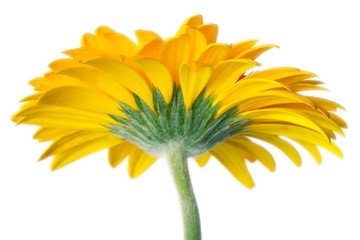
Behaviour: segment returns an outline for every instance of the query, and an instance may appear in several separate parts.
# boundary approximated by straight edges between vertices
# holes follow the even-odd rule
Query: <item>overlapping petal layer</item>
[[[266,51],[277,46],[272,44],[256,45],[257,40],[248,40],[232,44],[216,43],[218,31],[217,25],[204,23],[200,15],[187,19],[174,36],[164,39],[154,32],[143,30],[136,31],[137,44],[126,36],[107,27],[99,27],[94,34],[87,33],[81,38],[81,47],[65,51],[70,58],[59,59],[49,64],[51,70],[43,76],[29,81],[36,93],[23,99],[24,104],[12,119],[18,123],[34,124],[41,127],[33,137],[41,141],[53,141],[51,145],[40,158],[55,156],[52,165],[52,169],[58,169],[87,155],[103,149],[109,149],[109,163],[115,168],[128,156],[130,177],[137,177],[153,164],[158,156],[148,149],[154,144],[143,145],[128,139],[123,135],[108,130],[112,127],[128,121],[132,132],[145,126],[153,126],[148,133],[131,133],[135,140],[137,135],[144,142],[158,132],[166,132],[161,124],[180,116],[187,119],[176,121],[184,126],[171,126],[174,128],[181,127],[183,139],[177,140],[186,142],[191,128],[187,124],[200,124],[204,119],[204,131],[212,131],[219,126],[223,127],[215,134],[223,134],[229,129],[240,128],[235,132],[229,132],[229,137],[213,144],[210,148],[194,142],[191,146],[199,149],[194,156],[201,167],[213,156],[218,159],[233,176],[250,189],[254,184],[245,162],[258,161],[271,171],[275,171],[275,161],[269,152],[259,144],[261,141],[269,143],[283,151],[295,165],[301,166],[301,157],[293,143],[303,147],[320,163],[321,157],[318,145],[342,158],[341,150],[334,143],[337,134],[343,135],[343,128],[347,127],[345,121],[334,112],[338,109],[344,109],[341,105],[329,100],[313,96],[302,95],[303,90],[324,90],[320,81],[313,79],[316,74],[291,67],[280,67],[263,70],[254,70],[258,65],[254,60]],[[209,117],[200,109],[210,109],[215,112]],[[133,109],[135,115],[129,114],[125,107]],[[232,120],[226,122],[230,109]],[[183,106],[186,112],[182,113],[178,106]],[[164,102],[155,99],[160,94]],[[130,119],[137,114],[139,119]],[[148,123],[143,123],[144,119],[150,119]],[[165,144],[158,139],[157,143]],[[161,150],[161,144],[156,150]]]

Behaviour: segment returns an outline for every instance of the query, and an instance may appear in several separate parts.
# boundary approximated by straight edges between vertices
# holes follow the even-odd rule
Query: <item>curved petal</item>
[[[300,145],[311,154],[311,156],[315,159],[318,164],[321,164],[322,160],[321,154],[320,153],[318,149],[315,144],[312,144],[305,141],[302,141],[297,139],[293,141],[297,142]]]
[[[18,119],[17,124],[23,123],[39,125],[45,127],[66,129],[91,130],[106,130],[105,126],[115,122],[106,114],[65,107],[60,106],[42,105],[35,105],[22,110],[17,113],[14,117]],[[122,113],[118,115],[122,116]]]
[[[252,47],[253,46],[258,42],[258,40],[250,39],[252,40],[247,40],[236,43],[232,45],[228,55],[227,58],[228,59],[232,59],[236,58],[245,51]]]
[[[186,34],[190,26],[191,27],[196,27],[202,24],[203,24],[203,19],[202,15],[194,15],[196,16],[192,16],[184,21],[177,32],[178,33],[175,35],[179,35]]]
[[[206,88],[206,95],[215,95],[234,85],[234,84],[240,77],[242,75],[247,71],[256,65],[256,63],[250,60],[243,59],[239,60],[228,60],[223,62],[215,67],[212,75]]]
[[[108,154],[108,158],[110,165],[114,168],[118,166],[135,148],[135,146],[129,142],[125,141],[124,141],[120,143],[119,144],[109,148]]]
[[[106,132],[101,132],[82,130],[84,131],[79,131],[66,135],[59,139],[53,142],[48,148],[42,155],[39,160],[42,160],[51,156],[65,151],[69,149],[98,138],[106,137],[106,136],[110,134]]]
[[[101,36],[100,41],[102,41],[104,45],[112,55],[123,56],[132,56],[136,53],[137,48],[136,44],[129,38],[127,36],[117,32],[112,31],[114,32],[109,32],[105,33]]]
[[[215,66],[217,65],[225,59],[228,54],[230,47],[229,45],[223,44],[215,43],[207,46],[203,52],[201,54],[197,60],[197,61],[211,66]]]
[[[212,68],[210,67],[203,67],[199,69],[195,69],[193,68],[188,64],[183,64],[180,69],[180,73],[179,75],[180,80],[180,84],[184,99],[185,106],[187,111],[191,106],[192,104],[198,96],[203,90],[208,82],[212,72]]]
[[[121,140],[120,138],[111,135],[107,135],[107,136],[94,139],[90,141],[88,141],[66,150],[66,151],[58,153],[55,157],[52,162],[51,167],[52,170],[56,170],[61,168],[75,161],[88,155],[104,149],[107,148],[111,147],[118,144]]]
[[[277,147],[278,148],[288,156],[296,166],[300,167],[302,163],[301,157],[298,151],[291,144],[277,136],[268,134],[256,134],[252,133],[251,136],[261,140],[269,143]]]
[[[215,24],[202,24],[197,27],[204,35],[206,37],[207,41],[208,44],[215,43],[217,39],[218,31],[218,26]]]
[[[39,104],[67,107],[77,109],[90,111],[95,112],[111,114],[120,114],[119,107],[118,103],[114,100],[95,90],[74,86],[65,86],[52,89],[43,94],[39,100]]]
[[[157,60],[148,58],[139,58],[132,61],[134,62],[140,72],[148,79],[149,83],[160,90],[167,104],[168,103],[169,103],[172,97],[173,89],[173,83],[171,74],[169,70],[164,64]]]
[[[285,86],[278,82],[266,79],[260,79],[250,78],[252,79],[242,80],[237,82],[227,89],[219,94],[216,98],[214,102],[220,102],[221,104],[218,114],[219,115],[232,107],[249,98],[254,97],[258,94],[263,94],[265,90],[280,89],[286,89]]]
[[[111,75],[112,76],[112,80],[126,88],[131,91],[137,95],[142,99],[150,106],[152,106],[152,94],[151,89],[149,85],[145,79],[137,72],[133,69],[127,65],[118,61],[103,58],[99,58],[86,62],[86,64],[94,67],[102,71]]]
[[[253,121],[258,123],[267,122],[286,122],[289,124],[296,124],[302,127],[308,128],[313,130],[327,137],[327,136],[319,125],[306,115],[300,113],[295,110],[290,109],[274,108],[269,108],[267,109],[261,109],[253,110],[241,113],[241,116],[253,122]]]
[[[62,59],[58,59],[52,62],[48,65],[50,69],[51,69],[55,72],[57,72],[68,68],[79,67],[84,67],[87,65],[84,65],[73,59],[69,58],[64,58]]]
[[[38,129],[33,136],[33,138],[38,140],[39,142],[48,141],[54,141],[59,139],[66,135],[68,135],[75,132],[75,130],[71,129],[52,128],[44,127],[42,127]]]
[[[163,41],[161,37],[157,34],[155,32],[143,30],[139,30],[135,32],[137,39],[139,43],[138,50],[138,55],[143,56],[149,57],[157,59],[160,59],[160,53],[163,45]]]
[[[271,44],[267,44],[265,45],[261,45],[253,47],[243,52],[236,56],[236,58],[244,58],[254,60],[263,53],[272,48],[278,48],[278,46],[276,45]]]
[[[195,157],[195,159],[197,163],[200,167],[204,167],[207,163],[209,160],[211,156],[211,153],[210,152],[206,152],[197,157]]]
[[[271,134],[288,137],[292,139],[298,140],[321,146],[322,147],[336,155],[341,158],[343,157],[341,150],[330,140],[319,133],[310,129],[293,125],[279,124],[251,124],[246,127],[249,131],[247,134],[250,136],[252,131],[258,134]]]
[[[207,40],[205,36],[200,30],[193,28],[189,28],[187,35],[190,37],[190,43],[189,60],[192,61],[193,61],[199,58],[200,54],[204,51],[207,45]]]
[[[129,162],[129,166],[128,170],[130,178],[135,178],[139,176],[146,170],[155,162],[157,158],[148,154],[142,150],[138,148],[137,148],[130,153]]]
[[[133,96],[130,91],[123,86],[116,82],[113,77],[103,72],[93,69],[86,68],[80,67],[73,68],[68,68],[57,73],[63,75],[75,78],[101,91],[105,94],[109,95],[117,100],[125,103],[136,109],[136,105]]]
[[[266,149],[255,143],[246,138],[234,137],[229,140],[228,143],[238,148],[240,148],[244,150],[251,156],[257,160],[258,160],[269,170],[273,172],[274,171],[276,166],[274,158],[272,156]]]
[[[187,35],[181,35],[181,36],[169,39],[167,39],[164,43],[164,45],[160,56],[162,61],[163,62],[167,65],[169,69],[172,74],[172,78],[177,85],[179,83],[179,79],[178,75],[179,71],[179,68],[182,62],[187,61],[188,61],[190,52],[190,37]]]
[[[248,170],[243,157],[237,152],[236,147],[229,145],[231,144],[224,143],[214,148],[210,151],[220,162],[231,174],[245,186],[250,189],[254,187],[255,185],[251,176]]]

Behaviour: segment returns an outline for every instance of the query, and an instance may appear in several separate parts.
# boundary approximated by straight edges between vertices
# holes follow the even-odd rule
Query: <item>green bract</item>
[[[213,99],[210,97],[205,97],[203,93],[199,95],[190,108],[186,111],[182,92],[181,88],[177,87],[169,104],[166,104],[164,98],[158,89],[154,88],[152,92],[155,112],[139,97],[134,94],[134,98],[139,110],[135,110],[125,103],[119,102],[120,108],[127,118],[111,115],[110,116],[119,123],[108,127],[111,132],[135,144],[144,150],[152,154],[157,155],[161,154],[165,145],[171,142],[176,142],[182,145],[186,151],[186,155],[190,157],[199,155],[211,149],[218,144],[236,135],[246,131],[243,127],[250,122],[235,114],[238,108],[234,107],[215,118],[220,104],[213,105]]]

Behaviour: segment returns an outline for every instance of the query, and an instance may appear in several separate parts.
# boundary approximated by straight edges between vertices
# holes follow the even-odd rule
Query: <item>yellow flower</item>
[[[336,133],[343,135],[342,129],[347,124],[333,112],[342,106],[336,103],[322,98],[301,95],[300,92],[308,90],[324,90],[319,80],[313,80],[313,73],[289,67],[284,67],[248,72],[257,65],[255,58],[275,45],[255,45],[257,40],[248,40],[233,44],[216,43],[218,26],[211,24],[203,24],[202,16],[194,16],[184,22],[175,36],[164,40],[154,32],[142,30],[136,31],[137,43],[107,27],[98,27],[94,35],[87,33],[82,38],[80,48],[65,51],[71,58],[59,59],[50,64],[51,71],[42,77],[33,79],[30,83],[35,88],[36,93],[22,100],[26,102],[13,119],[18,123],[34,124],[40,126],[34,137],[42,141],[53,141],[52,145],[46,150],[41,159],[54,155],[51,169],[57,169],[96,151],[109,148],[109,162],[114,168],[129,155],[129,173],[131,177],[136,177],[146,170],[162,152],[165,143],[160,141],[155,143],[138,143],[133,139],[116,132],[116,126],[126,126],[118,118],[131,121],[128,115],[120,105],[124,104],[141,115],[152,114],[154,118],[159,117],[159,109],[154,105],[155,91],[165,102],[163,111],[172,111],[171,106],[177,93],[184,100],[185,116],[191,118],[192,124],[205,118],[204,113],[194,114],[194,102],[198,99],[209,104],[208,109],[213,109],[214,113],[203,123],[209,125],[232,110],[231,116],[236,119],[222,127],[227,128],[240,122],[238,129],[209,147],[205,146],[195,146],[189,156],[195,157],[200,166],[204,166],[212,154],[242,183],[249,188],[254,186],[253,180],[247,170],[246,161],[259,161],[272,172],[275,168],[275,162],[270,153],[252,139],[259,139],[272,144],[281,149],[297,166],[301,165],[300,153],[286,140],[290,139],[300,144],[320,163],[321,159],[317,146],[322,147],[341,157],[341,152],[333,141]],[[152,130],[159,138],[165,139],[167,133],[161,132],[157,127],[164,127],[159,119],[154,119],[154,123],[149,121],[148,126],[143,126],[142,131]],[[153,111],[144,113],[136,98],[140,99],[142,104]],[[176,139],[174,134],[168,141]],[[150,124],[159,124],[154,128]],[[149,120],[145,117],[142,121]]]
[[[314,96],[302,95],[303,90],[323,90],[322,82],[314,79],[316,75],[310,72],[290,67],[280,67],[257,71],[255,59],[264,52],[276,46],[271,44],[256,45],[257,40],[248,40],[232,44],[216,43],[218,29],[216,24],[204,24],[200,14],[185,21],[173,37],[162,39],[156,32],[142,30],[136,31],[137,44],[126,36],[107,27],[96,28],[95,35],[87,33],[81,38],[81,47],[65,51],[70,58],[59,59],[49,64],[50,71],[30,81],[36,92],[23,99],[24,104],[12,119],[19,124],[32,124],[40,126],[34,137],[40,141],[53,141],[51,145],[39,159],[44,159],[53,156],[52,169],[58,169],[99,150],[108,149],[108,158],[112,167],[116,167],[128,156],[129,176],[138,177],[164,153],[168,156],[183,203],[185,224],[185,237],[189,240],[200,239],[200,228],[198,212],[187,169],[187,157],[194,157],[200,166],[204,166],[211,156],[215,156],[232,175],[248,188],[252,188],[254,183],[245,163],[258,161],[271,171],[275,171],[275,159],[259,142],[267,142],[282,150],[296,166],[301,166],[301,158],[293,142],[303,147],[321,164],[319,146],[342,158],[341,150],[334,143],[337,134],[342,135],[346,124],[334,111],[344,108],[335,102]]]

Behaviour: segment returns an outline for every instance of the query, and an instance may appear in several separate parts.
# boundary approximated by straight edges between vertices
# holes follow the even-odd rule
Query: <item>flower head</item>
[[[186,157],[194,157],[200,166],[204,166],[212,155],[219,160],[232,175],[248,188],[254,187],[254,183],[246,167],[246,162],[260,161],[270,171],[275,171],[275,162],[272,156],[259,142],[267,142],[281,149],[297,166],[301,166],[301,156],[291,143],[295,142],[303,147],[320,163],[322,159],[317,146],[322,147],[340,157],[342,153],[333,141],[337,134],[344,135],[342,130],[347,124],[333,112],[342,107],[333,101],[300,93],[309,90],[323,90],[322,82],[313,79],[316,74],[291,67],[280,67],[257,71],[258,63],[254,61],[259,55],[276,46],[271,44],[256,45],[257,40],[248,40],[232,44],[216,43],[218,28],[213,24],[204,24],[201,16],[194,16],[186,20],[174,36],[163,40],[156,32],[142,30],[136,31],[137,44],[126,36],[107,27],[96,28],[95,35],[88,33],[81,38],[81,47],[65,51],[69,58],[59,59],[49,64],[50,71],[30,81],[36,93],[23,99],[25,103],[13,118],[14,122],[41,126],[34,137],[41,141],[52,141],[51,146],[42,154],[41,159],[53,156],[52,169],[58,169],[99,150],[108,149],[110,166],[116,167],[128,156],[130,177],[137,177],[152,165],[165,149],[175,143],[181,146]]]

